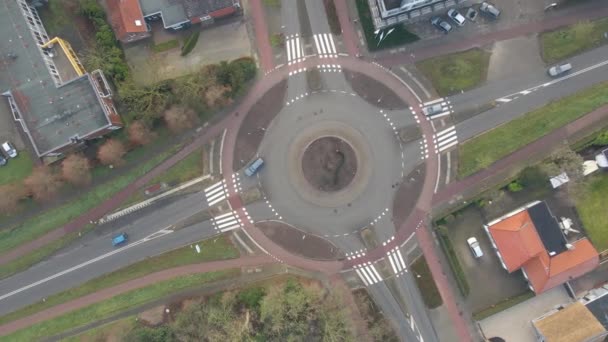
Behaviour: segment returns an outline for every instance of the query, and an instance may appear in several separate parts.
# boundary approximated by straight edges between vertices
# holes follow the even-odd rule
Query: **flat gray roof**
[[[141,0],[140,2],[144,18],[145,17],[158,13],[162,13],[162,18],[165,29],[166,28],[189,21],[189,19],[186,14],[184,7],[181,1],[177,0]]]
[[[68,70],[58,72],[60,79],[51,75],[39,47],[26,18],[19,7],[23,3],[13,0],[4,0],[0,5],[0,30],[2,37],[0,44],[0,93],[12,95],[21,115],[22,122],[38,155],[41,156],[71,142],[71,138],[77,137],[81,138],[110,125],[91,80],[88,74],[70,80],[75,74]],[[65,56],[56,55],[58,59],[56,67],[65,67]]]

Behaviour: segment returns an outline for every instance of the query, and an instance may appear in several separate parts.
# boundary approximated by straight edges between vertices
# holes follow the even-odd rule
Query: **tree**
[[[177,133],[193,127],[198,125],[199,121],[197,116],[195,112],[191,109],[186,107],[174,105],[165,111],[163,114],[164,119],[169,129],[173,132]]]
[[[17,211],[19,206],[19,202],[22,198],[26,196],[26,190],[22,184],[8,184],[0,186],[0,213],[5,214],[11,214]]]
[[[128,127],[127,132],[128,130],[129,141],[134,144],[139,145],[146,145],[156,138],[156,133],[151,130],[147,124],[138,120],[131,123]]]
[[[90,160],[81,154],[72,154],[62,161],[61,170],[63,179],[74,185],[85,185],[90,184],[91,180],[91,175],[90,171],[91,167]]]
[[[148,123],[152,123],[156,120],[171,101],[171,85],[166,81],[158,82],[151,86],[143,87],[136,85],[133,81],[129,80],[120,84],[118,93],[122,101],[126,104],[130,111],[137,113],[136,119],[143,120]]]
[[[124,162],[123,157],[126,152],[124,145],[120,141],[113,139],[109,139],[98,149],[97,156],[101,163],[105,165],[109,165],[120,166]]]
[[[35,200],[43,201],[52,199],[54,195],[58,192],[63,184],[60,176],[53,172],[51,168],[47,166],[40,166],[35,168],[31,174],[24,180],[24,184],[29,192]]]
[[[548,162],[544,163],[542,167],[549,176],[553,177],[565,172],[572,181],[577,181],[583,178],[583,158],[567,146],[560,148],[551,155]]]
[[[230,104],[230,100],[226,95],[231,93],[231,89],[229,86],[215,85],[215,84],[208,87],[205,91],[205,101],[207,106],[211,108],[217,105],[222,106]]]

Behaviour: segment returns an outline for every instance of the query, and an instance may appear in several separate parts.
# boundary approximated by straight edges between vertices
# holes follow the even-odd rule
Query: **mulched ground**
[[[325,137],[317,140],[308,146],[302,157],[302,169],[305,179],[314,187],[322,191],[329,192],[338,191],[349,185],[352,181],[356,173],[357,167],[357,162],[354,150],[347,142],[335,137]]]
[[[405,177],[396,194],[393,206],[394,220],[395,227],[400,227],[415,207],[424,182],[425,172],[425,164],[420,165]]]
[[[371,104],[379,108],[392,110],[393,109],[404,109],[409,106],[389,88],[383,84],[360,73],[344,70],[344,73],[353,90],[362,98]]]
[[[343,257],[342,252],[336,247],[328,241],[320,237],[300,231],[282,222],[274,221],[267,221],[263,222],[257,222],[255,225],[270,239],[291,253],[307,258],[318,260],[336,260]]]
[[[257,150],[264,137],[265,129],[281,110],[284,104],[284,99],[287,88],[287,81],[284,80],[273,87],[253,106],[242,124],[238,133],[233,160],[234,169],[237,170],[243,167],[254,157]]]

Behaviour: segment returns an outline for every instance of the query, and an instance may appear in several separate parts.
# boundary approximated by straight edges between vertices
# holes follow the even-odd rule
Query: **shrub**
[[[608,131],[603,131],[605,132],[602,132],[594,139],[593,144],[595,146],[604,146],[608,145]]]
[[[196,45],[198,41],[200,33],[200,30],[196,30],[189,36],[187,38],[182,48],[181,56],[185,56],[191,52]]]
[[[514,192],[517,192],[522,191],[524,187],[523,186],[518,180],[517,180],[508,184],[507,187],[508,191],[516,193]]]

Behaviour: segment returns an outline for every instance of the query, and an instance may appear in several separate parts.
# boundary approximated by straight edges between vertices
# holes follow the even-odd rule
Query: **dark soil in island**
[[[301,231],[285,223],[277,221],[263,221],[255,224],[267,237],[291,253],[310,259],[321,260],[335,260],[343,258],[343,253],[330,242],[318,236]]]
[[[389,88],[383,84],[363,74],[347,70],[343,70],[347,80],[350,84],[352,89],[363,99],[374,106],[384,109],[388,109],[391,110],[396,109],[398,110],[405,109],[409,106]]]
[[[314,141],[308,146],[302,157],[302,168],[305,179],[315,188],[325,192],[332,192],[342,190],[352,182],[357,170],[357,162],[354,150],[347,142],[335,137],[324,137]]]
[[[233,166],[236,171],[243,167],[254,157],[257,150],[263,139],[265,133],[265,129],[269,126],[271,122],[282,109],[284,105],[284,101],[287,83],[286,80],[277,84],[266,93],[260,99],[252,108],[243,122],[238,133],[233,159]]]

